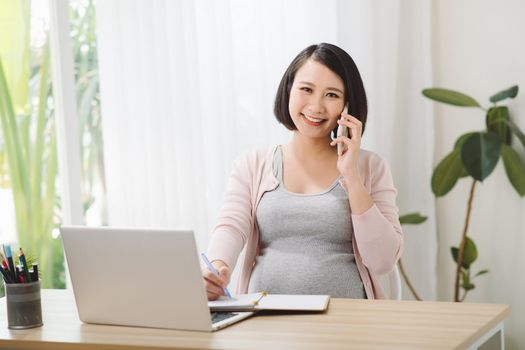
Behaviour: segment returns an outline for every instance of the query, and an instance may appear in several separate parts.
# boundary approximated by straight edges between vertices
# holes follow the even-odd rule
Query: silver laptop
[[[60,228],[79,316],[83,322],[89,323],[204,331],[216,331],[250,316],[254,312],[211,313],[208,307],[206,294],[202,279],[198,254],[192,230],[154,229],[94,228],[82,226]]]

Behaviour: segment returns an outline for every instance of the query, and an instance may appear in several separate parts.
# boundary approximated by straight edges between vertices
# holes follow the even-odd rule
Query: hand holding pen
[[[224,295],[231,299],[231,295],[226,286],[229,279],[229,270],[227,266],[222,263],[218,271],[208,259],[204,253],[200,254],[207,267],[208,268],[203,270],[203,276],[205,284],[208,300],[214,300],[223,295]]]

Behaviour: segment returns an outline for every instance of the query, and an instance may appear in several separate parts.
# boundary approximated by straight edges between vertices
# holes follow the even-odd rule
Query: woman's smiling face
[[[337,120],[342,112],[345,100],[343,80],[339,76],[324,65],[312,59],[308,59],[297,71],[295,75],[293,84],[290,91],[290,95],[288,107],[290,115],[299,133],[307,137],[314,138],[329,138],[331,132],[337,125]]]

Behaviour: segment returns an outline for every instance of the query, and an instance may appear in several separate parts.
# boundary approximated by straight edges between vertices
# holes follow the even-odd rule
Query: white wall
[[[488,106],[488,98],[497,91],[518,84],[521,90],[516,100],[506,100],[514,118],[521,129],[525,131],[525,48],[523,36],[525,32],[525,2],[518,0],[507,1],[475,0],[462,1],[442,0],[433,3],[433,49],[435,86],[450,88],[464,92],[475,98],[484,106]],[[510,184],[500,161],[492,175],[482,184],[478,183],[474,199],[469,233],[477,245],[479,256],[473,267],[475,271],[488,268],[490,272],[474,281],[476,289],[468,295],[467,302],[490,302],[511,304],[513,314],[505,321],[507,349],[525,349],[525,333],[522,328],[525,323],[525,253],[525,198],[520,198]],[[438,262],[438,295],[440,300],[450,300],[453,296],[454,270],[449,247],[458,245],[463,226],[471,181],[463,178],[449,194],[437,201],[439,249]],[[435,164],[442,159],[452,148],[457,137],[466,131],[483,129],[485,116],[480,109],[464,109],[436,104]],[[516,142],[519,153],[524,156],[524,149]]]

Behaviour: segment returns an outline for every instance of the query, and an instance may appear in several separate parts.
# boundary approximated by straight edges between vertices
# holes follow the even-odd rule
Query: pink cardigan
[[[269,149],[246,152],[236,159],[224,196],[224,200],[215,229],[212,234],[208,249],[209,260],[222,260],[233,270],[242,249],[247,246],[237,289],[237,293],[246,293],[256,257],[259,253],[259,233],[255,217],[256,209],[264,192],[274,190],[280,182],[274,177],[273,158],[277,145]],[[375,204],[370,209],[359,215],[351,214],[354,231],[352,241],[356,262],[368,299],[384,299],[385,297],[377,276],[391,272],[402,252],[403,236],[398,216],[398,209],[395,202],[397,191],[394,186],[390,170],[387,163],[378,155],[370,151],[360,150],[358,166],[361,177]],[[340,184],[346,189],[343,179]]]

